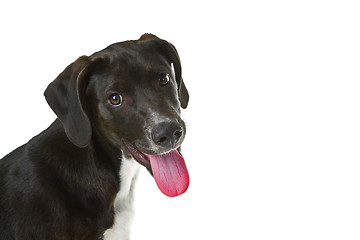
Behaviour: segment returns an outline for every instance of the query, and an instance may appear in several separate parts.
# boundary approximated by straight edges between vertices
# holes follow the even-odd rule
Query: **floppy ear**
[[[181,107],[185,109],[187,107],[189,99],[189,94],[183,80],[182,76],[182,72],[180,59],[178,53],[176,49],[171,43],[167,42],[166,42],[168,45],[168,53],[174,65],[175,71],[175,75],[176,81],[178,85],[178,92],[181,105]]]
[[[178,87],[178,92],[179,98],[181,105],[181,107],[185,109],[187,107],[189,99],[189,94],[182,78],[182,72],[180,59],[177,51],[175,47],[170,43],[164,40],[163,40],[152,34],[146,33],[147,34],[143,34],[139,40],[150,40],[161,41],[162,46],[164,46],[165,54],[170,60],[173,64],[175,69],[175,76]]]
[[[91,125],[82,105],[81,98],[84,82],[84,78],[86,78],[87,68],[91,62],[88,56],[82,56],[73,63],[68,66],[47,88],[44,93],[46,100],[52,109],[63,124],[66,134],[70,141],[75,145],[79,147],[83,147],[87,146],[90,140],[92,132],[91,131]]]

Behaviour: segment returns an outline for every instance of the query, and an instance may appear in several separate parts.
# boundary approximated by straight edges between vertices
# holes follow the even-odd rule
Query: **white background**
[[[81,55],[89,55],[114,42],[139,38],[144,32],[150,32],[173,43],[179,52],[183,67],[183,77],[191,96],[188,109],[184,111],[188,132],[183,148],[191,179],[190,187],[184,195],[176,198],[169,198],[161,194],[151,176],[144,170],[137,184],[135,208],[136,212],[132,232],[132,240],[149,239],[277,239],[360,239],[360,66],[360,9],[356,1],[258,1],[100,1],[23,1],[1,1],[0,6],[0,113],[0,156],[3,156],[46,128],[56,118],[42,97],[44,89],[65,67]]]

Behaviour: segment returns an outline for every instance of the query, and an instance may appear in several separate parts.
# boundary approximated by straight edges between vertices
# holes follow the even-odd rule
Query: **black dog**
[[[186,130],[185,125],[180,116],[180,107],[186,108],[189,96],[181,76],[181,66],[177,52],[173,45],[151,34],[144,34],[139,40],[129,41],[114,44],[90,56],[82,56],[64,70],[48,87],[45,92],[46,100],[58,118],[49,128],[0,160],[0,240],[99,240],[128,239],[128,222],[132,214],[132,189],[140,164],[149,170],[161,191],[168,196],[177,196],[186,191],[189,183],[189,176],[183,159],[179,152],[180,146],[184,139]]]

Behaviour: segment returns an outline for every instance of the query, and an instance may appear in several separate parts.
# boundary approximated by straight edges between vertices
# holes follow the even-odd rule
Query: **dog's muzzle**
[[[177,148],[179,143],[181,143],[181,141],[183,134],[183,128],[176,122],[172,121],[170,122],[163,122],[159,123],[153,127],[151,134],[152,139],[156,145],[162,148],[167,149],[173,149]]]

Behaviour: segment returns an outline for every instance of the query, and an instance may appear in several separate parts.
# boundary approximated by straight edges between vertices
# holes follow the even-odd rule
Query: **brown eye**
[[[116,93],[112,94],[109,98],[109,103],[116,106],[121,105],[122,101],[123,101],[121,95],[117,94],[119,93]]]
[[[170,78],[169,74],[161,74],[159,78],[160,85],[164,86],[170,82]]]

